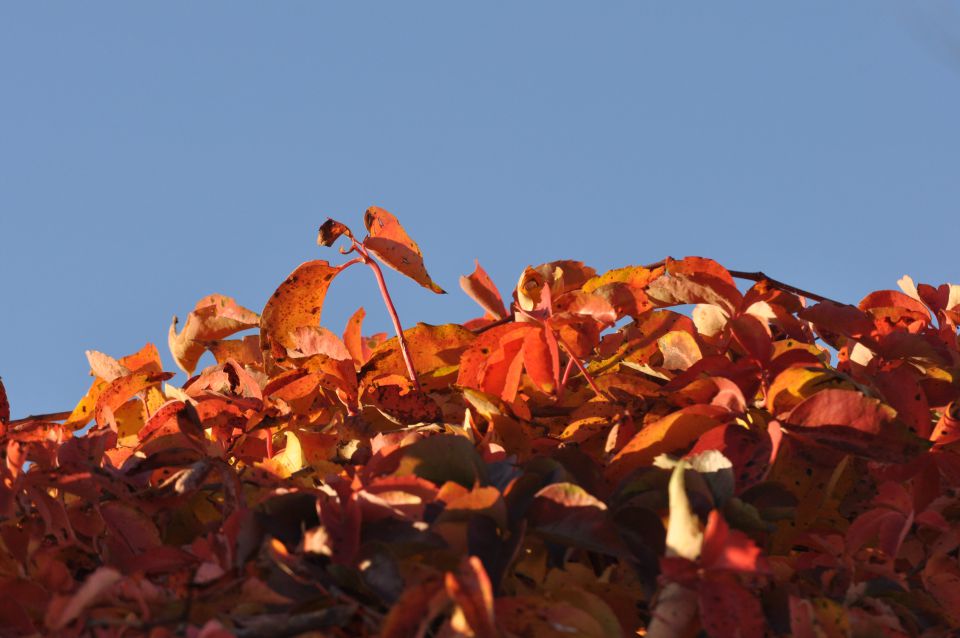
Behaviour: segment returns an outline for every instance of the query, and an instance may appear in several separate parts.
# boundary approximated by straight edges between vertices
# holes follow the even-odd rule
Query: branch
[[[476,336],[496,327],[512,322],[515,318],[513,313],[511,313],[507,316],[492,322],[486,325],[472,330],[472,331]]]
[[[32,415],[18,419],[13,420],[6,422],[6,426],[11,426],[20,425],[34,421],[59,421],[66,420],[72,413],[72,411],[65,411],[63,412],[50,413],[44,414]]]
[[[772,278],[761,271],[746,271],[728,270],[729,274],[735,278],[758,282],[765,281],[772,287],[781,291],[802,296],[820,302],[829,302],[841,305],[849,305],[824,296],[801,289]],[[667,260],[665,259],[642,266],[648,270],[653,270],[665,266]]]
[[[736,278],[759,282],[764,281],[774,288],[786,292],[798,295],[820,302],[830,302],[839,305],[848,305],[843,303],[815,293],[810,292],[771,278],[761,271],[750,272],[730,270],[730,275]]]

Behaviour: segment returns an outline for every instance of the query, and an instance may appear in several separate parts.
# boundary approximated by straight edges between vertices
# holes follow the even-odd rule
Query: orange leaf
[[[365,311],[362,306],[349,318],[343,334],[343,341],[346,347],[355,361],[358,368],[364,364],[370,358],[372,351],[363,338],[361,334],[362,324],[365,317]]]
[[[498,319],[506,318],[507,314],[502,298],[494,283],[480,265],[479,261],[475,261],[475,270],[471,275],[460,277],[460,285],[464,292],[480,305],[487,313]]]
[[[177,334],[178,318],[174,316],[168,334],[168,345],[177,365],[190,376],[193,372],[206,347],[203,341],[221,339],[242,330],[255,327],[259,319],[255,313],[240,306],[231,297],[215,294],[202,298],[189,314],[182,330]]]
[[[445,294],[444,290],[431,280],[424,265],[421,251],[417,245],[407,234],[394,215],[381,208],[373,206],[366,210],[364,220],[369,236],[363,240],[363,245],[383,262],[390,267],[436,293]]]
[[[224,364],[228,359],[232,359],[241,365],[262,366],[262,354],[260,348],[259,335],[247,335],[240,339],[226,339],[202,342],[208,348],[215,358],[218,364]]]
[[[694,405],[677,411],[643,427],[634,437],[611,461],[606,473],[607,477],[613,481],[618,481],[634,470],[651,464],[656,456],[685,448],[707,431],[721,424],[728,411],[723,408],[707,405]]]
[[[523,355],[524,365],[531,380],[545,392],[552,393],[559,385],[559,351],[556,339],[549,329],[529,330],[523,340]]]
[[[109,420],[108,413],[116,412],[126,401],[139,392],[173,377],[174,373],[164,372],[162,373],[136,373],[114,380],[101,393],[96,401],[95,416],[98,427],[107,424]]]
[[[422,389],[428,391],[446,387],[456,375],[460,356],[476,337],[471,332],[455,324],[448,324],[436,326],[421,323],[404,331],[410,355],[420,378]],[[380,377],[389,374],[406,375],[406,368],[395,337],[377,348],[364,366],[361,374],[362,384],[366,385]]]
[[[447,593],[460,608],[469,628],[477,638],[497,638],[498,634],[494,620],[494,601],[492,585],[480,559],[474,555],[464,559],[456,573],[448,572],[445,576],[445,585]]]
[[[262,351],[269,354],[278,364],[287,358],[286,348],[296,348],[294,332],[297,328],[318,326],[327,290],[334,277],[341,271],[341,267],[336,267],[323,260],[313,260],[299,265],[275,291],[264,308],[260,320],[260,338]]]

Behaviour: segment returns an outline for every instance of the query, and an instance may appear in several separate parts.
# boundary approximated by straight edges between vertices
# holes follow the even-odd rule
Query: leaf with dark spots
[[[418,246],[407,234],[394,215],[381,208],[374,206],[367,209],[364,221],[369,236],[362,241],[364,246],[384,263],[404,275],[412,279],[424,287],[438,294],[445,294],[445,291],[432,281],[424,265],[422,254]]]
[[[419,376],[422,389],[428,391],[445,387],[456,377],[458,364],[461,355],[475,338],[473,333],[455,324],[448,324],[436,326],[421,323],[404,331],[412,361]],[[375,350],[360,372],[361,385],[365,387],[380,377],[391,374],[406,375],[406,367],[395,337],[384,343]]]
[[[223,364],[232,359],[241,365],[261,367],[263,363],[259,335],[247,335],[239,339],[225,339],[201,342],[209,350],[219,364]]]
[[[327,247],[332,246],[339,237],[344,235],[353,240],[353,234],[347,226],[329,217],[319,228],[317,242],[318,245]]]
[[[375,407],[392,419],[407,425],[416,423],[435,422],[442,420],[442,412],[440,406],[424,392],[417,390],[407,378],[399,375],[389,375],[372,382],[365,391],[362,401]]]
[[[99,396],[96,403],[95,414],[96,421],[99,426],[104,426],[116,411],[128,400],[134,395],[173,377],[173,373],[138,373],[118,378],[109,384]]]
[[[334,277],[341,271],[340,267],[331,266],[327,261],[315,260],[300,264],[277,289],[264,307],[260,320],[260,343],[262,351],[278,363],[286,358],[286,350],[298,346],[294,334],[296,329],[305,327],[311,328],[319,325],[327,290]]]

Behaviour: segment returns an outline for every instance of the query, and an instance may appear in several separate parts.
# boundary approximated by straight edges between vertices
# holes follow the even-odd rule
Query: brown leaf
[[[327,247],[331,246],[340,236],[344,235],[353,240],[353,234],[347,226],[329,217],[319,228],[317,243],[318,245]]]
[[[367,209],[364,220],[369,236],[363,240],[363,245],[383,262],[390,267],[436,293],[445,295],[445,291],[431,280],[424,265],[421,251],[417,245],[407,234],[394,215],[381,208],[374,206]]]

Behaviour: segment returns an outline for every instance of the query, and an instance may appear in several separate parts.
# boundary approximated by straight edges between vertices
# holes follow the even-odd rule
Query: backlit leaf
[[[365,247],[387,265],[417,282],[422,286],[440,295],[446,292],[431,280],[424,265],[421,251],[417,245],[407,234],[394,215],[381,208],[374,206],[367,209],[364,218],[364,222],[369,235],[362,243]]]

